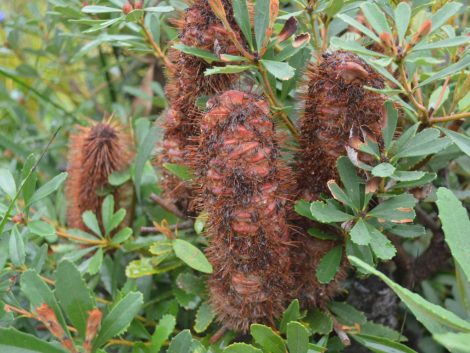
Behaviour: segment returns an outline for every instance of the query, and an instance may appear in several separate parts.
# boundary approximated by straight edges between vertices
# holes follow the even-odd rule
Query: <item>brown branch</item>
[[[466,112],[464,113],[460,113],[447,116],[432,118],[428,121],[432,122],[430,123],[446,122],[458,120],[466,118],[470,118],[470,112]]]
[[[172,203],[153,193],[150,196],[151,199],[163,208],[172,213],[178,217],[184,219],[189,218]]]
[[[192,220],[187,220],[187,221],[180,223],[169,225],[169,229],[173,231],[176,230],[180,230],[189,229],[193,227],[194,223]],[[142,227],[141,226],[140,231],[142,234],[146,234],[159,233],[158,229],[154,227]]]

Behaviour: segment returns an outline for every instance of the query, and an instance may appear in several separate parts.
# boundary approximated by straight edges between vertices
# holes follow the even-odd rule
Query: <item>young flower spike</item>
[[[251,323],[258,322],[272,324],[282,313],[292,296],[292,281],[289,252],[291,245],[289,241],[286,204],[290,191],[292,178],[288,169],[281,160],[277,139],[267,103],[258,96],[232,90],[208,100],[208,111],[201,121],[201,132],[198,145],[192,155],[196,162],[195,168],[198,172],[198,183],[201,187],[200,194],[201,205],[208,213],[208,236],[210,240],[207,255],[215,270],[209,281],[210,301],[224,327],[245,332],[249,329]]]
[[[162,145],[163,151],[158,164],[187,164],[186,156],[189,146],[194,145],[199,130],[198,123],[202,114],[197,106],[197,99],[227,90],[237,79],[238,75],[215,75],[205,76],[204,71],[211,66],[203,59],[180,52],[175,49],[171,49],[169,54],[174,66],[169,69],[166,90],[170,106],[164,117],[163,127],[165,131]],[[228,38],[227,33],[219,19],[214,14],[207,0],[196,0],[186,11],[184,18],[175,23],[180,29],[180,39],[182,44],[206,50],[218,55],[223,54],[238,54],[237,49]],[[192,192],[190,187],[177,178],[164,171],[162,185],[164,196],[174,202],[184,211],[188,210]],[[233,17],[233,12],[229,1],[224,0],[222,2],[229,22],[233,28],[238,28]]]
[[[89,127],[77,127],[78,131],[70,136],[70,141],[68,159],[68,171],[69,175],[65,190],[68,203],[68,223],[69,227],[87,230],[82,219],[82,213],[88,210],[94,211],[101,226],[101,205],[104,198],[102,191],[111,187],[108,182],[108,178],[113,172],[122,171],[128,167],[131,157],[131,145],[128,137],[118,124],[104,123],[97,123]],[[120,189],[114,189],[114,197],[118,207],[120,198]]]
[[[298,182],[301,193],[300,197],[309,201],[317,199],[320,193],[328,193],[327,182],[331,179],[337,180],[336,161],[339,156],[348,154],[346,148],[349,143],[350,134],[353,129],[366,129],[370,137],[380,142],[382,127],[385,121],[384,96],[366,89],[364,87],[384,88],[384,82],[380,75],[374,72],[372,68],[356,55],[345,51],[337,51],[330,54],[324,54],[323,59],[319,64],[309,66],[307,73],[306,91],[304,95],[304,114],[300,121],[301,139],[301,153],[297,154]]]

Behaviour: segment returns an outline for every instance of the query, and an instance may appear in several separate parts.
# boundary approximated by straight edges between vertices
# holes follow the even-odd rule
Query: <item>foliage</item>
[[[0,206],[0,352],[82,352],[153,352],[300,353],[344,351],[351,341],[374,352],[469,352],[470,318],[469,206],[470,192],[470,63],[468,11],[464,1],[256,0],[232,0],[234,17],[244,37],[239,56],[215,53],[178,43],[178,33],[173,24],[188,5],[178,0],[132,2],[130,7],[122,0],[68,0],[20,1],[0,3]],[[203,59],[208,65],[205,76],[240,73],[243,88],[264,95],[286,140],[282,142],[288,157],[297,147],[300,93],[306,66],[320,61],[322,52],[341,49],[355,53],[385,78],[385,89],[367,88],[386,96],[386,122],[379,140],[371,139],[366,130],[351,132],[351,144],[337,162],[338,180],[328,181],[329,194],[316,201],[295,200],[295,212],[319,224],[308,232],[317,239],[339,241],[320,261],[315,273],[319,283],[330,283],[345,260],[351,265],[351,282],[373,274],[393,290],[404,305],[395,313],[402,325],[391,328],[375,322],[348,303],[345,293],[323,308],[304,310],[295,299],[272,327],[254,323],[244,338],[232,331],[221,331],[207,294],[206,279],[214,270],[202,251],[208,243],[203,233],[209,215],[203,212],[192,220],[160,199],[162,171],[152,165],[162,139],[161,119],[168,102],[164,90],[164,67],[169,65],[168,50],[175,50]],[[101,216],[87,210],[81,215],[87,230],[67,228],[65,194],[67,142],[74,127],[111,116],[131,131],[135,155],[129,168],[109,176],[111,189],[130,184],[129,206],[116,209],[112,191],[104,190]],[[184,184],[195,179],[190,168],[169,162],[163,166]],[[221,0],[210,0],[212,10],[229,32],[230,28]],[[428,254],[451,254],[433,271],[426,261]],[[383,273],[391,268],[397,269],[392,278]],[[203,106],[208,97],[200,97]]]

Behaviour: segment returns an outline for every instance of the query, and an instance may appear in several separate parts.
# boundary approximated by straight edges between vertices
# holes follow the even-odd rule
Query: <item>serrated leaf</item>
[[[89,210],[86,211],[82,213],[82,219],[85,225],[92,231],[96,234],[100,236],[102,236],[101,230],[96,216],[93,211]]]
[[[88,317],[88,311],[93,309],[94,305],[89,290],[78,269],[70,261],[63,261],[59,263],[56,274],[56,284],[55,294],[62,308],[72,324],[78,331],[82,338],[84,338],[85,334]]]
[[[5,169],[0,169],[0,189],[2,189],[12,200],[15,196],[16,192],[16,184],[13,176],[10,171],[11,170]]]
[[[377,276],[385,282],[400,298],[404,302],[419,321],[433,334],[437,334],[446,333],[450,330],[460,332],[470,332],[470,324],[453,313],[437,305],[427,301],[419,295],[401,286],[394,282],[382,273],[358,258],[352,256],[348,256],[351,263],[367,272]]]
[[[294,321],[287,324],[287,345],[290,353],[308,353],[309,334],[308,330],[301,323]]]
[[[371,239],[371,235],[368,230],[367,225],[364,221],[363,219],[359,219],[354,226],[350,231],[351,241],[358,245],[367,245],[370,243]]]
[[[111,218],[109,224],[109,232],[111,232],[115,229],[121,224],[124,219],[126,215],[126,211],[124,208],[120,208]]]
[[[409,5],[405,2],[400,2],[396,8],[395,7],[394,16],[397,32],[399,40],[399,43],[403,43],[403,39],[405,38],[410,21],[411,15],[411,9]]]
[[[251,345],[244,343],[233,343],[225,348],[223,352],[224,353],[263,353],[262,350],[258,349]]]
[[[335,314],[340,321],[342,323],[349,326],[353,326],[356,324],[362,325],[362,324],[366,323],[367,319],[364,313],[358,310],[351,305],[347,303],[343,302],[337,302],[335,301],[328,304],[328,308]]]
[[[371,225],[367,225],[368,230],[370,235],[370,245],[376,257],[383,260],[389,260],[393,258],[396,253],[396,249],[389,239],[382,233]]]
[[[368,213],[369,216],[377,217],[379,221],[383,219],[396,223],[410,222],[414,219],[415,215],[414,207],[416,203],[416,200],[411,194],[405,193],[397,196],[391,197],[380,204],[370,211]]]
[[[177,257],[187,264],[189,266],[201,272],[208,273],[212,273],[213,269],[211,265],[203,253],[197,247],[186,241],[181,239],[175,239],[172,244],[173,245],[173,249]]]
[[[250,332],[257,344],[259,344],[265,351],[273,353],[285,353],[286,349],[286,346],[282,338],[274,332],[271,328],[264,325],[258,324],[252,324],[250,328]]]
[[[114,199],[113,195],[108,195],[104,200],[102,203],[101,212],[102,220],[106,235],[108,235],[112,229],[111,228],[111,220],[113,216],[114,212]]]
[[[104,317],[98,337],[95,339],[93,347],[97,348],[103,346],[108,340],[126,331],[131,322],[139,312],[143,303],[143,295],[138,292],[130,292],[123,298],[116,303],[108,314]]]
[[[42,199],[46,197],[58,189],[63,183],[66,179],[68,175],[66,172],[65,172],[56,176],[48,182],[40,187],[32,196],[27,205],[28,206],[29,206]]]
[[[103,258],[103,252],[102,248],[98,248],[98,249],[95,253],[90,259],[89,264],[88,262],[87,272],[91,274],[92,275],[94,275],[99,272],[100,269],[102,264]]]
[[[286,331],[288,322],[300,319],[301,317],[300,308],[300,304],[298,299],[294,299],[283,313],[279,328],[281,333],[285,333]]]
[[[445,240],[451,251],[454,260],[458,263],[465,274],[469,282],[470,280],[470,249],[468,245],[470,242],[470,221],[467,210],[452,192],[452,191],[442,187],[437,190],[437,199],[436,203],[439,211],[439,217],[441,221],[445,236]]]
[[[0,328],[0,352],[17,353],[68,353],[65,349],[59,346],[51,344],[32,335],[21,332],[13,328]]]
[[[200,333],[204,332],[212,322],[213,321],[215,317],[215,313],[211,306],[206,302],[203,302],[199,307],[197,311],[195,321],[194,328],[195,332]]]
[[[159,321],[151,340],[151,347],[153,351],[158,352],[165,342],[169,337],[173,331],[176,325],[176,320],[174,316],[167,314],[162,317]]]
[[[334,278],[339,268],[341,262],[342,256],[342,246],[339,245],[328,251],[325,255],[324,255],[320,261],[316,270],[316,276],[319,282],[325,284],[331,282]]]
[[[192,351],[190,350],[193,340],[190,331],[191,330],[186,329],[177,334],[172,340],[169,346],[167,353],[186,353]]]
[[[329,316],[324,312],[319,309],[316,309],[308,313],[306,320],[309,324],[309,328],[313,334],[317,333],[319,334],[326,335],[333,331],[333,322],[330,316]]]
[[[324,202],[319,201],[315,201],[310,204],[310,210],[313,217],[320,222],[324,223],[343,222],[354,218],[354,216],[343,212],[337,209],[333,206]]]
[[[260,61],[267,71],[275,77],[281,80],[287,80],[291,79],[294,75],[295,73],[295,69],[287,63],[270,60],[262,59]]]

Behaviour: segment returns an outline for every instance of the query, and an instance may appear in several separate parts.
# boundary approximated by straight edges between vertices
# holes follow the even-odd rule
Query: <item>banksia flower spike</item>
[[[198,183],[201,187],[200,194],[201,205],[208,213],[208,235],[210,240],[207,255],[215,270],[209,281],[210,300],[218,316],[218,320],[227,328],[247,332],[251,323],[260,322],[271,324],[283,311],[292,294],[289,251],[291,247],[286,219],[286,204],[291,188],[289,170],[280,160],[279,149],[273,123],[270,117],[268,104],[259,97],[238,91],[228,91],[209,100],[207,114],[202,118],[199,142],[192,155],[197,163],[194,169],[198,171]]]
[[[301,151],[298,155],[298,181],[301,197],[309,201],[317,199],[320,193],[328,193],[327,182],[331,179],[337,180],[336,165],[337,158],[346,154],[351,132],[355,130],[366,130],[369,138],[380,141],[381,130],[385,120],[384,99],[382,95],[365,89],[364,85],[380,89],[384,87],[383,79],[368,65],[354,54],[343,51],[337,51],[330,54],[323,54],[323,60],[317,65],[313,65],[308,68],[307,76],[308,80],[304,100],[304,114],[300,121],[301,137]]]
[[[108,182],[108,178],[113,172],[125,170],[130,163],[131,155],[131,145],[128,137],[118,125],[105,122],[95,124],[90,127],[78,127],[78,131],[70,136],[70,142],[68,160],[68,171],[69,175],[65,189],[68,203],[68,223],[69,227],[87,230],[82,220],[82,213],[88,210],[95,212],[101,226],[101,205],[104,198],[99,191],[111,187]],[[113,191],[117,206],[119,209],[119,188]]]
[[[227,90],[237,80],[238,75],[215,75],[205,76],[204,71],[211,66],[202,59],[171,49],[170,58],[174,65],[169,71],[166,91],[170,105],[169,109],[165,115],[163,126],[165,130],[163,144],[163,152],[158,163],[186,164],[186,156],[189,146],[193,145],[199,129],[198,124],[201,114],[195,103],[199,96],[208,96]],[[227,33],[219,19],[214,14],[207,0],[197,0],[186,11],[184,18],[176,23],[180,30],[180,39],[182,44],[206,50],[218,55],[225,54],[238,54],[237,49],[229,39]],[[192,193],[190,188],[175,177],[164,172],[162,184],[164,195],[177,203],[186,212]],[[230,1],[222,1],[227,19],[233,28],[238,28],[233,18],[233,13]]]

